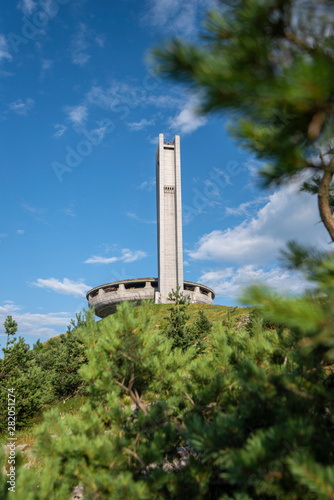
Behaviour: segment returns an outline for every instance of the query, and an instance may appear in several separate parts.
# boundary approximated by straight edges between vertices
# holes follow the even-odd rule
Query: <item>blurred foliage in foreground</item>
[[[65,416],[54,410],[49,412],[38,432],[34,451],[43,463],[43,474],[21,468],[18,472],[16,499],[68,499],[74,487],[82,485],[86,499],[102,498],[179,499],[294,499],[334,498],[334,442],[333,409],[334,385],[333,361],[334,355],[333,303],[334,297],[334,257],[325,257],[317,260],[309,259],[308,268],[315,278],[316,286],[311,293],[299,298],[283,297],[260,287],[250,289],[245,300],[261,304],[250,326],[237,332],[227,325],[215,324],[202,351],[193,346],[184,349],[173,346],[173,339],[154,329],[150,304],[144,304],[138,308],[128,303],[121,304],[117,313],[103,321],[100,333],[91,317],[80,331],[88,361],[79,371],[86,383],[88,400],[76,416]],[[270,322],[270,330],[263,329],[263,322]],[[6,494],[5,477],[0,487]]]
[[[216,8],[208,14],[204,32],[196,44],[176,39],[167,42],[164,48],[154,50],[154,63],[158,72],[187,84],[195,92],[200,112],[205,113],[212,111],[225,112],[230,120],[230,130],[242,145],[266,163],[261,172],[264,184],[285,182],[301,173],[305,174],[301,181],[302,189],[317,195],[320,216],[333,241],[334,239],[333,197],[334,149],[334,80],[332,76],[334,61],[334,4],[332,0],[238,0],[228,1],[221,0]]]

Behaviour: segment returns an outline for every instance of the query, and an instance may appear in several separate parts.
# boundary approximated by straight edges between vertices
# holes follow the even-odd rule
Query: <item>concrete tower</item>
[[[169,293],[179,285],[181,290],[191,303],[212,304],[216,293],[210,288],[201,284],[184,280],[183,275],[182,211],[181,202],[181,191],[180,136],[175,136],[173,143],[165,143],[163,134],[159,134],[159,144],[156,155],[157,220],[158,252],[158,277],[127,279],[101,285],[89,290],[86,295],[89,307],[94,308],[96,315],[103,318],[115,312],[118,304],[125,301],[132,301],[139,304],[144,300],[151,300],[157,303],[167,303]]]
[[[158,290],[156,294],[156,302],[167,303],[168,294],[179,285],[182,292],[183,290],[183,259],[182,226],[181,185],[180,139],[180,137],[176,135],[173,143],[164,143],[164,134],[159,134],[159,143],[156,155],[156,178],[157,200],[158,273]]]

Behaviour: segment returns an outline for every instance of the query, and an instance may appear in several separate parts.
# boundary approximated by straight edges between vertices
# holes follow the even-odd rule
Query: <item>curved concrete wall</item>
[[[159,303],[158,281],[156,278],[140,278],[131,280],[124,280],[103,285],[94,288],[89,291],[86,296],[89,306],[95,309],[96,315],[102,318],[114,313],[118,303],[125,301],[134,301],[139,304],[142,300],[152,300],[156,303]],[[184,281],[184,295],[189,297],[190,303],[200,303],[212,305],[215,293],[208,287],[196,283]]]

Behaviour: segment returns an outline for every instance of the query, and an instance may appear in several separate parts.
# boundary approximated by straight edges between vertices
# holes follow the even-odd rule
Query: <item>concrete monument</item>
[[[158,247],[158,292],[161,303],[167,303],[167,299],[171,290],[176,290],[178,284],[182,292],[183,290],[183,256],[182,233],[181,180],[180,145],[180,137],[176,135],[173,143],[165,143],[163,134],[159,134],[159,143],[156,155],[156,182],[157,204],[157,225]]]
[[[157,226],[158,246],[158,278],[141,278],[118,281],[96,287],[89,291],[86,296],[90,307],[94,308],[97,316],[104,317],[115,312],[118,303],[129,300],[139,303],[145,299],[150,299],[157,303],[168,303],[168,294],[179,286],[184,295],[189,297],[189,302],[198,303],[212,304],[215,294],[209,287],[192,282],[184,281],[183,274],[182,214],[181,189],[180,136],[175,136],[173,143],[164,142],[164,136],[160,133],[158,147],[156,155]]]

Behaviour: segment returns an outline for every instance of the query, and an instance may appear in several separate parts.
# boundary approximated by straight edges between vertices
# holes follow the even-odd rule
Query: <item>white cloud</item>
[[[90,264],[108,264],[113,263],[118,261],[122,261],[126,263],[131,263],[146,257],[147,256],[146,252],[140,251],[141,250],[133,251],[126,249],[122,249],[122,255],[118,257],[109,257],[97,256],[93,256],[85,261],[85,263]]]
[[[156,186],[156,181],[154,177],[152,177],[147,180],[148,181],[143,181],[138,187],[138,189],[144,189],[150,191]]]
[[[155,93],[153,89],[148,89],[144,80],[140,85],[130,85],[126,83],[115,80],[113,80],[108,88],[105,89],[100,86],[93,86],[86,95],[86,98],[88,102],[102,108],[102,109],[113,110],[120,105],[124,105],[124,107],[116,112],[122,112],[121,116],[126,117],[130,109],[138,107],[154,106],[160,109],[165,108],[169,109],[174,108],[182,103],[182,99],[178,96],[172,95],[166,95]]]
[[[52,18],[57,14],[58,14],[59,7],[56,2],[53,1],[55,0],[40,0],[40,3],[43,9],[48,15],[51,19]]]
[[[98,128],[94,129],[90,131],[91,136],[95,136],[94,137],[98,144],[103,140],[105,136],[108,132],[108,126],[101,126]],[[98,124],[101,124],[101,122],[98,122]]]
[[[177,133],[184,135],[191,133],[203,126],[207,123],[207,118],[202,116],[198,115],[196,111],[196,103],[190,100],[176,116],[170,118],[168,121],[170,129],[172,129]]]
[[[6,78],[14,76],[15,74],[11,72],[3,70],[0,70],[0,77]],[[1,51],[0,53],[0,61],[1,59]]]
[[[47,213],[47,209],[40,207],[36,207],[29,205],[25,203],[20,204],[24,210],[32,217],[37,221],[46,225],[50,225],[46,217]]]
[[[128,127],[132,130],[135,131],[139,131],[144,129],[147,128],[147,127],[155,124],[155,120],[154,119],[148,120],[144,118],[138,122],[128,123]]]
[[[151,105],[156,107],[159,109],[163,108],[170,109],[180,105],[182,101],[183,100],[179,97],[175,97],[177,96],[158,94],[158,95],[151,93],[147,95],[147,97],[143,99],[141,103],[143,106],[147,105]]]
[[[86,96],[87,100],[92,104],[96,105],[104,109],[111,109],[116,106],[121,102],[119,94],[119,87],[112,84],[109,89],[105,90],[101,87],[97,86],[93,86],[89,91]]]
[[[42,79],[46,78],[45,77],[51,69],[53,65],[53,60],[43,59],[41,61],[41,65],[40,78]]]
[[[9,53],[7,41],[4,35],[2,34],[0,34],[0,62],[2,59],[6,59],[10,60],[12,59],[12,55]]]
[[[52,67],[53,63],[53,61],[52,60],[42,59],[41,64],[41,68],[43,71],[47,71],[48,70]]]
[[[126,215],[129,217],[134,219],[138,221],[139,222],[147,224],[156,224],[156,220],[148,220],[140,217],[136,214],[129,212]]]
[[[57,293],[68,295],[72,295],[78,297],[85,297],[85,292],[87,292],[91,287],[88,286],[81,281],[74,281],[64,278],[63,282],[54,278],[47,279],[37,279],[32,285],[42,288],[46,288],[56,292]]]
[[[70,106],[65,109],[67,113],[68,118],[72,123],[75,126],[79,126],[83,125],[86,121],[88,117],[88,110],[86,106],[84,105],[79,105],[75,106]]]
[[[39,215],[43,214],[45,211],[45,209],[44,208],[34,207],[25,203],[22,203],[22,207],[28,212],[32,214]]]
[[[225,210],[228,215],[244,215],[246,216],[253,215],[256,210],[257,207],[267,201],[269,197],[267,196],[260,196],[255,199],[242,203],[237,207],[234,208],[230,207],[226,207]]]
[[[147,138],[150,144],[157,145],[159,144],[159,138],[157,136],[151,137],[153,136],[148,136]]]
[[[120,259],[117,257],[107,257],[97,256],[93,256],[91,257],[85,261],[85,263],[90,264],[108,264],[119,261]]]
[[[91,58],[91,56],[87,51],[94,45],[100,48],[104,48],[105,40],[103,35],[95,35],[84,23],[80,22],[78,26],[77,34],[73,35],[70,48],[72,61],[75,64],[82,67],[86,65]]]
[[[28,313],[23,311],[23,308],[10,301],[6,301],[3,306],[0,306],[0,324],[3,324],[7,316],[11,315],[18,325],[17,337],[24,335],[31,335],[37,338],[50,337],[57,335],[60,328],[62,332],[65,332],[68,325],[69,325],[71,318],[70,314],[65,312],[41,314]]]
[[[66,215],[72,217],[76,217],[76,215],[73,210],[73,207],[70,206],[60,210],[62,212]]]
[[[37,7],[37,5],[35,1],[33,0],[21,0],[18,4],[18,8],[21,9],[24,14],[28,16],[32,14],[32,13]]]
[[[141,250],[136,251],[132,251],[127,249],[123,249],[122,251],[123,255],[121,259],[122,260],[127,263],[133,262],[141,259],[146,257],[147,256],[146,252],[140,251]]]
[[[183,37],[191,35],[198,31],[198,24],[202,14],[204,13],[206,9],[214,4],[214,0],[183,0],[183,2],[179,2],[179,0],[150,0],[148,3],[148,10],[144,16],[144,23],[159,29],[160,34],[162,29],[163,30],[168,33],[173,32],[180,34],[181,32]]]
[[[20,230],[17,230],[17,234],[22,235],[26,232],[22,229],[18,229]]]
[[[52,138],[58,139],[62,137],[65,133],[67,129],[68,128],[64,125],[60,124],[53,125],[56,130],[56,131],[52,136]]]
[[[150,21],[152,25],[160,27],[165,25],[170,19],[176,15],[180,8],[178,0],[151,0],[149,3],[149,11]]]
[[[88,62],[91,57],[86,51],[90,46],[90,44],[87,39],[87,26],[83,23],[79,23],[78,32],[72,37],[71,50],[72,62],[77,65],[84,66]]]
[[[105,40],[104,36],[100,35],[99,35],[95,37],[95,41],[96,45],[102,48],[105,46]]]
[[[20,115],[27,115],[27,114],[33,107],[35,103],[33,99],[29,98],[24,99],[26,100],[19,99],[9,104],[9,109],[14,112]]]
[[[273,194],[269,196],[267,204],[257,212],[256,216],[235,227],[224,230],[216,230],[202,237],[194,250],[188,253],[194,259],[212,260],[219,262],[227,262],[235,264],[253,264],[262,266],[276,259],[288,240],[295,240],[304,244],[311,244],[319,246],[325,246],[329,239],[325,230],[319,222],[318,208],[315,197],[305,193],[300,193],[296,184],[291,184],[280,189]]]
[[[245,287],[255,283],[261,283],[273,288],[280,292],[288,292],[294,294],[302,293],[307,283],[299,274],[290,272],[278,267],[274,267],[267,269],[260,268],[252,265],[247,265],[237,268],[231,267],[216,271],[211,271],[204,274],[197,280],[201,283],[204,283],[215,291],[216,295],[221,297],[235,299],[239,297]]]

